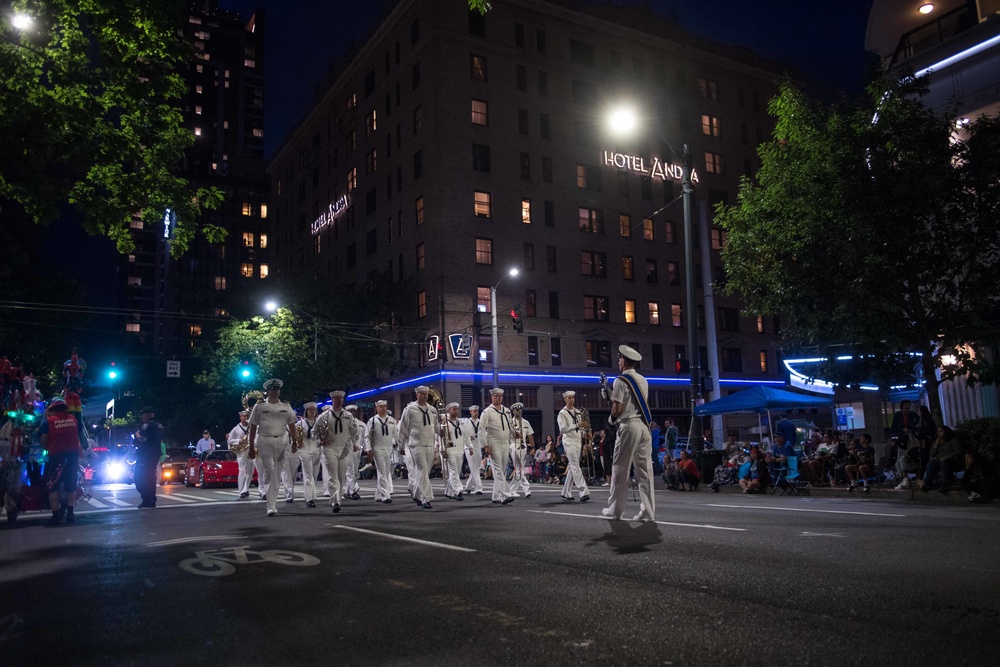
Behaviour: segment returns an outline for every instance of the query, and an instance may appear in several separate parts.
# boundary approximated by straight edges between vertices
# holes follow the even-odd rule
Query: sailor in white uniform
[[[437,409],[427,401],[430,391],[429,387],[422,385],[415,388],[416,400],[405,406],[399,421],[399,444],[407,449],[413,468],[408,467],[408,475],[413,479],[414,487],[413,500],[425,509],[431,509],[431,502],[434,498],[429,476],[434,454],[435,436],[439,421]]]
[[[485,446],[490,457],[492,467],[493,481],[492,499],[493,503],[506,505],[514,501],[515,495],[510,489],[506,476],[506,469],[509,456],[512,425],[512,415],[509,409],[502,405],[504,389],[494,387],[491,391],[491,405],[484,410],[480,419],[480,440],[485,439]]]
[[[315,428],[318,417],[317,403],[313,402],[304,403],[304,415],[298,421],[295,429],[302,431],[301,442],[298,451],[298,456],[302,469],[304,493],[307,507],[315,508],[316,488],[315,480],[318,467],[322,456],[319,444],[319,435]]]
[[[262,483],[266,488],[267,516],[277,515],[276,503],[278,486],[277,472],[282,462],[287,441],[292,438],[291,452],[295,454],[297,450],[294,441],[294,425],[297,417],[288,402],[280,401],[280,392],[283,382],[279,379],[270,379],[262,385],[267,392],[266,400],[255,404],[249,419],[250,427],[248,436],[250,457],[260,457],[263,474]]]
[[[320,440],[320,445],[330,473],[331,505],[333,513],[338,513],[341,508],[342,493],[346,483],[347,458],[355,443],[357,435],[354,417],[343,408],[344,391],[337,390],[330,393],[332,400],[331,410],[324,412],[320,417],[316,426]]]
[[[357,404],[346,405],[345,409],[351,414],[355,421],[356,436],[354,444],[347,457],[346,485],[344,492],[344,497],[354,500],[360,500],[360,486],[358,482],[358,471],[363,450],[365,449],[365,437],[366,431],[364,422],[359,417],[359,410]]]
[[[322,455],[322,451],[321,449],[320,464],[319,469],[322,475],[321,486],[321,497],[327,498],[331,497],[330,488],[330,474],[327,465],[326,458]],[[329,411],[332,407],[329,405],[324,405],[319,414]]]
[[[442,462],[447,462],[447,474],[445,478],[445,496],[461,502],[463,488],[460,477],[464,455],[471,446],[471,429],[465,421],[460,419],[460,407],[458,403],[452,402],[446,407],[447,413],[447,419],[442,425],[443,432],[441,439]]]
[[[391,497],[393,492],[392,475],[392,456],[396,433],[396,420],[387,412],[387,401],[380,400],[376,402],[376,413],[368,422],[366,426],[366,435],[377,472],[377,482],[375,496],[376,502],[383,503],[391,503]]]
[[[511,492],[516,496],[519,488],[526,498],[531,498],[530,484],[525,468],[528,446],[534,447],[533,429],[529,422],[521,416],[519,425],[517,414],[523,414],[524,407],[522,403],[516,403],[511,406],[512,420],[514,427],[510,450],[511,461],[513,468],[513,475],[510,485]]]
[[[565,453],[569,463],[564,486],[561,494],[564,499],[572,500],[572,490],[575,484],[581,502],[586,502],[590,499],[587,485],[580,466],[580,461],[582,454],[582,442],[581,433],[589,428],[589,424],[581,420],[579,411],[575,407],[575,391],[567,391],[562,394],[565,405],[557,415],[557,423]]]
[[[249,458],[249,447],[237,454],[238,470],[238,483],[239,499],[245,499],[249,497],[249,488],[253,477],[254,467],[254,460]],[[240,422],[227,434],[227,444],[230,450],[236,449],[243,437],[248,435],[250,410],[244,410],[239,413]]]
[[[480,471],[482,464],[482,447],[479,440],[479,430],[480,422],[478,405],[473,405],[468,408],[470,416],[463,420],[463,429],[467,428],[469,432],[469,445],[465,451],[465,457],[469,468],[470,474],[466,484],[466,492],[471,494],[482,495],[483,491],[483,485]]]
[[[611,486],[608,507],[601,510],[604,516],[620,520],[624,512],[629,485],[630,468],[634,467],[639,488],[640,504],[639,513],[633,517],[633,521],[653,521],[655,517],[655,504],[652,487],[651,431],[639,403],[648,405],[648,382],[634,369],[642,357],[637,351],[626,345],[620,345],[618,359],[620,375],[614,382],[610,397],[612,405],[610,422],[619,424],[612,464]],[[624,376],[631,378],[631,384]]]

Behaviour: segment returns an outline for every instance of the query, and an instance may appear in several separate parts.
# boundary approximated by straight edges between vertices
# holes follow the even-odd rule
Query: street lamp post
[[[498,340],[498,328],[496,290],[506,277],[518,276],[518,269],[512,269],[496,283],[490,287],[491,329],[492,363],[492,370],[493,388],[499,386],[498,376],[500,359]]]
[[[314,363],[318,361],[318,318],[315,316],[305,311],[288,305],[280,306],[275,301],[270,301],[265,304],[265,309],[269,312],[275,312],[279,307],[283,307],[310,318],[312,320],[314,332]]]

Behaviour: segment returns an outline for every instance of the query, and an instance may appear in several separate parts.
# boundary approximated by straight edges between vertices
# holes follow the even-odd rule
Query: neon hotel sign
[[[335,220],[348,206],[348,198],[346,194],[329,205],[327,210],[322,213],[311,225],[311,231],[314,236],[327,226],[332,224]]]
[[[683,169],[681,165],[677,164],[664,162],[659,158],[654,156],[648,170],[646,167],[645,158],[611,151],[603,151],[604,164],[620,169],[627,170],[663,180],[671,179],[681,181]],[[696,171],[692,168],[691,179],[693,183],[699,183],[699,178]]]

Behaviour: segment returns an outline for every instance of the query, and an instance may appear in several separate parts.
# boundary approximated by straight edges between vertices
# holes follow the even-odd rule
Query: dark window
[[[419,88],[421,81],[421,74],[420,63],[419,61],[413,65],[412,70],[412,90],[416,90]]]
[[[417,44],[420,38],[420,25],[419,18],[416,18],[411,24],[411,46]]]
[[[549,139],[551,130],[550,125],[550,118],[549,114],[541,113],[540,116],[540,137],[544,139]]]
[[[553,228],[555,225],[554,202],[549,200],[544,200],[544,218],[546,227]]]
[[[646,263],[646,267],[647,283],[654,284],[658,282],[658,275],[657,260],[654,258],[647,258]]]
[[[469,15],[469,33],[476,36],[486,38],[486,19],[485,15],[476,10],[470,10]]]
[[[718,309],[719,315],[719,331],[739,332],[739,312],[737,308],[721,307]]]
[[[640,183],[641,195],[642,199],[648,200],[652,200],[652,191],[651,178],[646,176],[640,176]]]
[[[605,322],[609,322],[609,300],[607,296],[588,295],[584,295],[583,300],[583,304],[584,320]]]
[[[611,343],[606,341],[598,341],[586,340],[586,347],[587,365],[590,367],[607,368],[611,368]]]
[[[352,243],[347,246],[346,253],[346,264],[348,268],[355,266],[356,262],[356,243]]]
[[[366,194],[366,214],[370,215],[376,210],[377,204],[377,199],[376,188],[371,188]]]
[[[546,34],[544,30],[538,29],[536,32],[536,45],[538,53],[546,53]]]
[[[473,169],[477,171],[487,172],[491,172],[491,160],[490,147],[485,145],[473,144],[472,148],[473,158]]]
[[[522,179],[530,179],[531,175],[530,154],[522,152],[520,155],[520,171]]]
[[[607,268],[606,253],[590,251],[581,251],[581,274],[586,276],[607,277]]]
[[[658,343],[652,343],[652,368],[655,370],[664,370],[664,356],[663,345]]]
[[[524,48],[525,44],[525,34],[524,25],[520,23],[515,23],[514,28],[515,46],[520,48]]]
[[[528,336],[527,350],[528,354],[528,365],[538,365],[538,336]]]
[[[548,79],[547,72],[543,71],[538,71],[538,82],[539,94],[543,96],[548,96]]]
[[[559,319],[559,296],[557,291],[549,291],[549,319]]]
[[[667,261],[667,272],[668,284],[672,286],[676,286],[681,284],[679,270],[679,266],[678,262],[672,261]]]
[[[535,268],[534,251],[534,247],[532,243],[524,243],[524,270],[532,270]]]
[[[377,229],[371,229],[366,236],[366,256],[371,256],[377,252]]]
[[[621,196],[628,197],[629,195],[629,176],[627,172],[619,171],[617,173],[618,191]]]
[[[596,88],[593,83],[577,80],[572,80],[572,91],[573,101],[578,104],[587,105],[594,103],[597,97]]]
[[[661,63],[654,63],[654,76],[655,80],[658,85],[666,85],[667,77],[666,70],[665,66]]]
[[[366,98],[374,92],[375,88],[375,73],[374,69],[366,74],[364,82],[364,94]]]
[[[731,373],[743,373],[741,348],[731,348],[723,347],[719,349],[721,371]]]
[[[419,179],[422,175],[422,150],[419,150],[414,153],[413,162],[413,166],[414,180]]]
[[[595,58],[593,45],[589,43],[574,39],[570,41],[570,49],[571,61],[577,63],[592,67],[595,65]]]
[[[542,174],[543,182],[549,183],[553,183],[552,165],[552,161],[550,157],[542,156]]]
[[[553,273],[557,272],[556,251],[556,247],[551,245],[546,245],[546,261],[547,271]]]
[[[526,67],[517,64],[516,69],[516,75],[517,89],[520,91],[527,91],[527,82]]]
[[[525,135],[529,134],[529,128],[528,111],[525,109],[518,109],[518,116],[519,134]]]
[[[551,366],[561,366],[561,339],[556,337],[550,338],[551,360]]]

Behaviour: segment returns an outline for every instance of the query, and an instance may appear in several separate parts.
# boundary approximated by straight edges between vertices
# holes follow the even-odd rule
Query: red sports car
[[[196,457],[189,459],[185,473],[185,485],[189,487],[198,485],[205,489],[208,485],[237,484],[239,471],[237,457],[234,452],[223,450],[203,453],[200,458]],[[253,478],[253,482],[257,482],[256,469]]]

